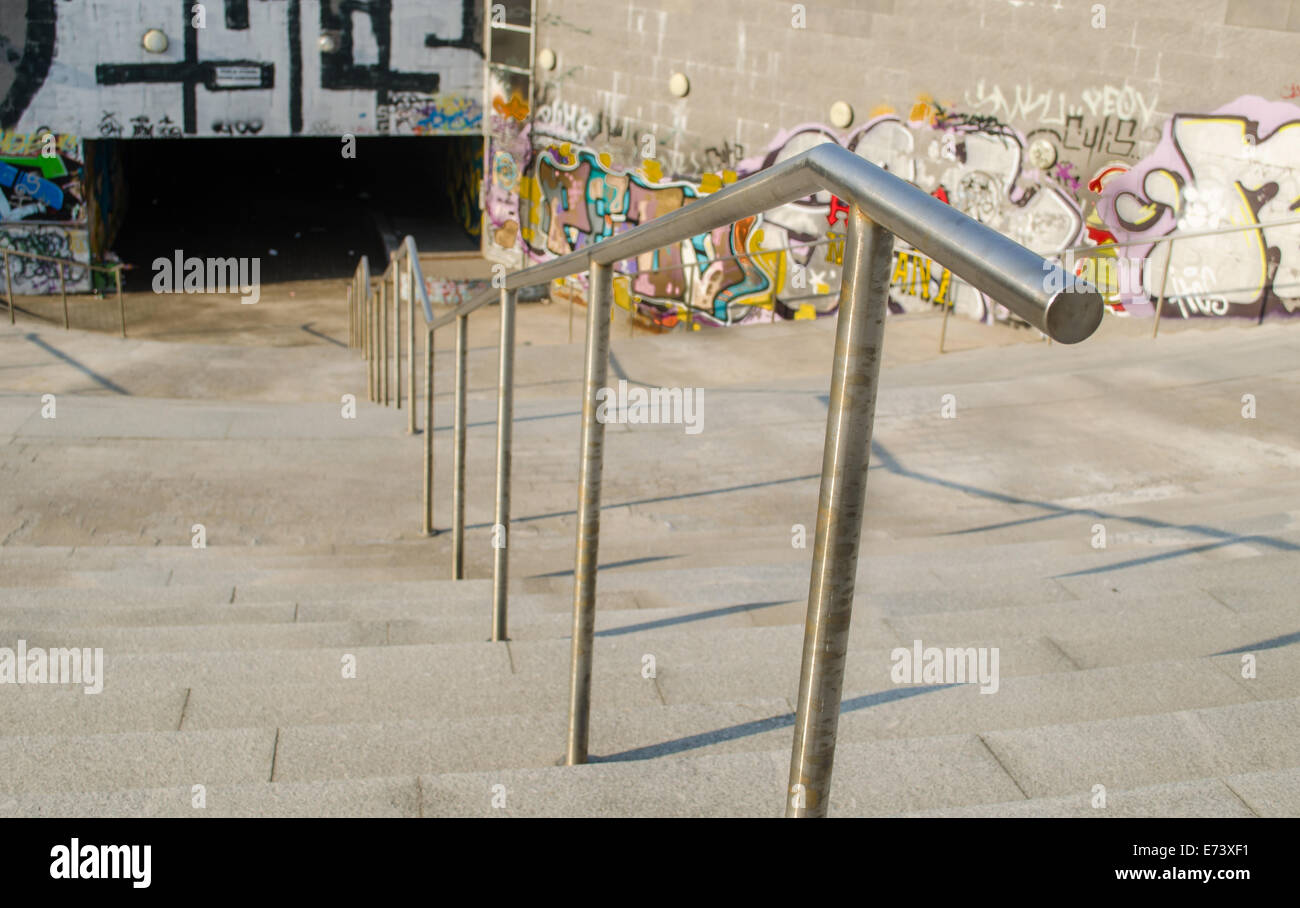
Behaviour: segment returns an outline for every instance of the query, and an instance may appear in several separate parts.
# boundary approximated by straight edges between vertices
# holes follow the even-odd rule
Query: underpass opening
[[[355,137],[353,158],[348,136],[283,138],[102,140],[117,146],[124,214],[110,247],[127,265],[126,290],[150,291],[157,259],[258,259],[261,284],[349,277],[364,254],[376,271],[383,268],[389,251],[410,233],[422,251],[473,252],[478,249],[478,183],[481,177],[481,137]]]

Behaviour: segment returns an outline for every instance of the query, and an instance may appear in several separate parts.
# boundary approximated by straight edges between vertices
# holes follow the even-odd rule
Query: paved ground
[[[581,349],[568,343],[564,306],[521,308],[515,461],[511,643],[487,644],[496,315],[489,309],[471,325],[467,581],[446,581],[450,534],[419,535],[420,439],[405,435],[405,413],[365,403],[364,366],[345,349],[291,326],[309,311],[326,337],[344,338],[343,304],[336,293],[271,305],[246,344],[173,343],[66,331],[26,319],[0,331],[0,643],[104,648],[105,690],[96,696],[53,685],[0,685],[0,812],[23,814],[193,814],[193,785],[204,785],[208,814],[549,815],[778,815],[788,754],[810,550],[792,546],[792,527],[813,524],[833,323],[828,321],[629,339],[614,326],[614,374],[635,383],[705,388],[704,432],[687,436],[680,426],[608,426],[591,766],[559,768],[567,686]],[[1033,341],[1028,332],[950,322],[951,355],[936,356],[937,319],[903,317],[889,322],[833,803],[835,814],[1068,815],[1295,815],[1300,812],[1300,614],[1293,591],[1300,549],[1300,336],[1283,325],[1197,327],[1147,339],[1147,325],[1108,318],[1096,340],[1072,349]],[[1001,673],[996,694],[968,685],[894,683],[892,650],[918,641],[941,647],[998,647]],[[437,527],[448,526],[450,356],[436,366]],[[340,397],[360,397],[356,420],[340,418]],[[42,419],[42,394],[55,394],[56,419]],[[192,548],[193,525],[203,523],[208,548]],[[1242,418],[1245,394],[1254,395],[1255,419]],[[957,418],[940,414],[949,393]]]

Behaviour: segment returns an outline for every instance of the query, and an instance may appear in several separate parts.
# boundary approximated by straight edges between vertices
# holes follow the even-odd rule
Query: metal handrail
[[[88,262],[84,263],[71,259],[49,256],[17,250],[2,249],[6,287],[6,299],[11,325],[15,323],[15,304],[9,263],[10,255],[37,260],[54,262],[60,264],[60,291],[62,299],[63,319],[65,331],[70,328],[70,322],[66,286],[66,271],[68,266],[84,268],[92,272],[96,270],[114,273],[119,314],[120,336],[126,338],[126,321],[124,303],[122,292],[122,277],[123,263],[115,263],[111,265],[101,265]]]
[[[499,354],[496,499],[493,532],[493,641],[505,640],[515,312],[518,290],[585,271],[589,274],[569,708],[566,761],[570,766],[587,760],[604,427],[597,417],[597,393],[606,385],[614,264],[826,189],[849,203],[831,386],[807,616],[786,809],[786,816],[821,816],[826,814],[855,582],[893,243],[895,234],[1053,339],[1071,345],[1089,337],[1104,314],[1101,295],[1087,282],[839,145],[823,144],[748,177],[676,211],[553,260],[494,278],[494,285],[436,318],[422,291],[426,320],[426,530],[432,507],[432,449],[433,331],[457,321],[456,451],[464,452],[465,319],[496,298],[501,302]],[[453,530],[458,541],[463,535],[463,455],[457,454]],[[414,261],[414,242],[407,238],[404,261]],[[349,294],[353,303],[369,292],[366,285]],[[458,576],[458,548],[453,545],[453,576]],[[413,316],[416,293],[407,291]]]

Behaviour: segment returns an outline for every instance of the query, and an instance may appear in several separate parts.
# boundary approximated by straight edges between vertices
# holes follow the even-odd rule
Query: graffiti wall
[[[451,139],[445,171],[448,175],[447,186],[448,198],[457,221],[470,236],[477,237],[481,236],[481,220],[480,193],[483,177],[483,144],[481,140],[469,138]]]
[[[83,192],[85,157],[82,141],[76,136],[44,132],[35,134],[0,129],[0,248],[38,255],[73,259],[82,264],[68,269],[65,275],[66,288],[79,291],[89,289],[89,272],[83,265],[89,262],[90,249],[87,227],[87,207]],[[16,255],[10,256],[10,280],[16,294],[59,292],[58,264]]]
[[[1102,85],[1072,94],[979,84],[959,101],[920,96],[901,110],[883,106],[862,124],[844,131],[813,122],[782,131],[759,153],[703,174],[665,173],[663,156],[619,168],[608,151],[574,143],[603,132],[607,118],[551,98],[532,122],[536,159],[523,177],[497,182],[502,222],[520,223],[518,235],[503,235],[530,261],[556,257],[686,205],[718,188],[822,143],[836,142],[1046,257],[1054,258],[1101,286],[1114,314],[1151,314],[1164,272],[1165,245],[1153,242],[1169,233],[1269,223],[1300,217],[1300,107],[1247,96],[1214,111],[1157,117],[1154,99],[1125,86]],[[667,327],[687,316],[698,323],[722,325],[826,315],[836,311],[846,207],[827,193],[819,193],[622,265],[627,275],[616,282],[616,301]],[[1176,245],[1166,281],[1166,317],[1291,314],[1300,303],[1300,224],[1183,241]],[[891,280],[890,311],[899,313],[949,305],[959,314],[987,323],[1012,319],[1009,312],[899,240]]]
[[[67,292],[86,292],[90,291],[90,255],[89,234],[85,228],[57,225],[24,225],[0,231],[0,248],[41,256],[74,260],[77,264],[66,268],[64,275]],[[9,279],[15,294],[53,294],[60,292],[60,265],[55,262],[12,254],[9,258]]]
[[[1256,318],[1300,313],[1300,223],[1179,239],[1172,246],[1156,241],[1172,233],[1199,233],[1300,219],[1300,106],[1246,95],[1207,113],[1177,113],[1165,124],[1157,148],[1130,169],[1107,180],[1096,208],[1111,237],[1130,246],[1127,254],[1140,265],[1138,277],[1123,293],[1123,304],[1135,311],[1149,314],[1164,285],[1166,317],[1237,316]]]
[[[360,3],[335,0],[220,0],[197,4],[187,0],[133,0],[127,16],[118,0],[28,0],[19,35],[12,24],[4,37],[8,88],[0,102],[0,126],[31,132],[46,127],[85,137],[132,138],[234,137],[312,135],[440,135],[482,133],[482,3],[475,0],[369,0]]]
[[[1084,216],[1067,180],[1025,164],[1027,137],[992,117],[963,116],[924,98],[904,117],[888,111],[845,133],[820,124],[806,124],[780,133],[762,153],[739,161],[736,168],[691,179],[665,179],[658,161],[646,160],[639,169],[613,168],[609,155],[565,145],[544,145],[530,174],[520,182],[521,246],[533,261],[561,255],[683,206],[735,180],[826,142],[838,143],[1043,254],[1057,254],[1084,237]],[[695,321],[718,325],[820,316],[835,311],[842,259],[844,206],[827,193],[820,193],[630,262],[622,298],[662,324],[672,324],[687,313]],[[891,310],[898,312],[944,304],[982,322],[1008,318],[1008,314],[914,250],[898,247],[891,284]]]
[[[522,184],[532,165],[532,123],[528,99],[531,92],[528,76],[492,66],[489,71],[488,82],[491,109],[488,113],[486,169],[485,174],[482,249],[487,258],[513,268],[522,267],[525,247],[521,229],[521,193],[526,190]]]

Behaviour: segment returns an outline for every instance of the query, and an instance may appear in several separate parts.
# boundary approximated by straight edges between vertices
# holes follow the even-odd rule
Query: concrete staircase
[[[0,645],[103,647],[104,692],[54,685],[0,685],[0,813],[7,815],[779,816],[788,766],[820,460],[831,323],[615,342],[616,373],[650,384],[706,386],[705,432],[685,437],[680,426],[608,426],[590,765],[563,767],[578,423],[576,347],[520,348],[510,643],[488,643],[494,350],[478,349],[471,362],[468,579],[447,581],[448,535],[418,537],[420,440],[403,437],[404,415],[365,404],[362,366],[341,385],[338,353],[323,348],[318,400],[132,397],[69,377],[54,420],[40,418],[41,395],[29,387],[0,392]],[[1075,349],[1019,344],[891,365],[884,375],[832,796],[834,815],[1294,816],[1300,813],[1300,359],[1300,335],[1268,327],[1173,334],[1154,344],[1110,336]],[[924,646],[999,648],[1000,686],[893,683],[891,650]],[[445,529],[450,438],[446,362],[439,364],[435,437],[440,482],[436,524]],[[68,358],[103,377],[124,366],[103,340],[51,335]],[[183,374],[199,356],[191,346],[158,344],[149,357]],[[886,344],[929,341],[931,323],[895,320]],[[339,418],[340,394],[361,396],[357,420]],[[204,523],[208,548],[190,547],[192,524]],[[1256,395],[1257,418],[1241,418],[1243,393]],[[957,419],[940,418],[942,395],[954,395]],[[793,525],[808,527],[808,549],[792,546]]]

